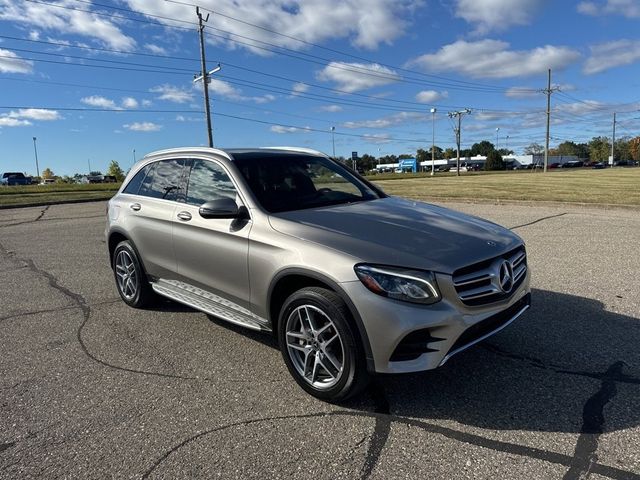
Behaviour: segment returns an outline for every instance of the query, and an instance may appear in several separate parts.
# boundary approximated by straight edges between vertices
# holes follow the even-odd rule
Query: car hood
[[[270,223],[276,231],[346,253],[363,262],[425,269],[450,274],[459,268],[500,255],[522,244],[522,240],[506,228],[485,220],[437,206],[394,197],[336,206],[279,213],[270,216]]]

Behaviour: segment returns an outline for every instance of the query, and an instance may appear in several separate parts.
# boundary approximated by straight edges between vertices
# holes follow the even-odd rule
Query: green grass
[[[387,175],[368,177],[389,194],[420,200],[435,200],[439,199],[505,201],[545,201],[596,204],[631,205],[640,205],[640,168],[615,168],[602,170],[585,169],[565,170],[552,170],[545,174],[529,170],[512,172],[487,172],[461,173],[460,178],[452,174],[436,174],[433,178],[428,174],[392,174],[394,179],[387,179]]]
[[[62,202],[85,200],[99,200],[111,198],[119,188],[121,184],[54,184],[52,185],[42,185],[22,186],[0,187],[0,206],[14,206],[33,205]]]

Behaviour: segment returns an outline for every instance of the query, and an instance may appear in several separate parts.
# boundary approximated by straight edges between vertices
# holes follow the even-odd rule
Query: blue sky
[[[376,155],[414,153],[417,148],[430,148],[432,131],[431,108],[436,107],[436,145],[453,148],[455,140],[448,112],[468,108],[473,112],[462,120],[462,148],[484,139],[499,143],[519,152],[533,141],[544,145],[547,69],[552,68],[552,84],[560,90],[552,96],[552,146],[566,140],[585,141],[596,135],[611,136],[613,111],[618,114],[617,135],[637,136],[640,125],[640,38],[637,33],[640,17],[640,0],[551,1],[539,0],[198,0],[203,9],[214,9],[206,26],[208,68],[223,65],[212,80],[211,89],[215,146],[226,147],[289,145],[309,147],[332,153],[331,126],[335,127],[335,154],[349,157],[352,151]],[[49,167],[59,175],[105,169],[115,159],[127,170],[135,157],[157,149],[207,143],[201,85],[191,81],[200,67],[194,0],[0,0],[0,171],[15,170],[36,173],[32,138],[36,136],[40,168]]]

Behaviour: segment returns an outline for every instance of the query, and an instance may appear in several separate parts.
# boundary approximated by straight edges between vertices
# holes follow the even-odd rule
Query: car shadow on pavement
[[[600,301],[550,291],[534,290],[532,309],[503,331],[451,359],[445,366],[435,370],[416,374],[378,376],[376,390],[383,390],[392,413],[400,416],[425,419],[446,419],[485,429],[596,433],[625,429],[640,424],[640,319],[607,311]],[[350,407],[358,409],[357,400]]]

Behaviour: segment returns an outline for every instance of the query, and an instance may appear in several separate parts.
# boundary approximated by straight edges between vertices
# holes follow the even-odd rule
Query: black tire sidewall
[[[356,383],[356,376],[359,372],[359,357],[360,349],[346,313],[346,306],[340,297],[328,290],[316,288],[304,288],[291,295],[284,303],[280,313],[278,325],[278,337],[280,348],[284,361],[292,376],[303,389],[312,395],[326,401],[338,401],[348,397]],[[342,377],[335,385],[327,389],[317,389],[310,384],[299,374],[290,358],[286,342],[286,323],[291,311],[302,305],[312,305],[323,311],[333,322],[342,340],[344,351],[344,361]]]
[[[112,269],[114,273],[114,278],[116,282],[116,288],[123,301],[128,305],[134,307],[141,307],[145,305],[147,300],[145,296],[145,288],[147,284],[146,277],[137,253],[129,241],[123,241],[116,246],[113,255],[113,260]],[[118,282],[116,267],[116,260],[119,252],[124,250],[128,252],[131,257],[134,264],[136,279],[138,287],[135,296],[130,299],[126,298],[120,288]]]

